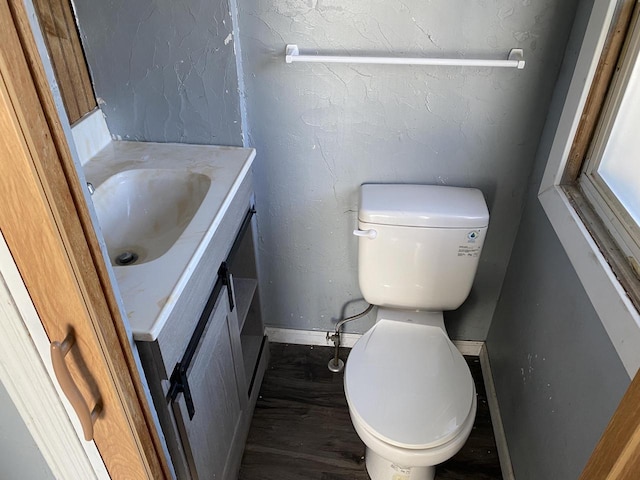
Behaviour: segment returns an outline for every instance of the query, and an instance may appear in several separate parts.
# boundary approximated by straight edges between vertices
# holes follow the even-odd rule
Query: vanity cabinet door
[[[194,417],[190,418],[183,394],[179,395],[173,403],[174,416],[181,436],[192,478],[204,480],[213,479],[222,479],[230,475],[225,472],[237,430],[242,425],[244,402],[241,400],[234,357],[234,338],[238,336],[236,315],[230,312],[227,288],[221,290],[207,326],[199,343],[188,374],[188,381],[195,410]]]

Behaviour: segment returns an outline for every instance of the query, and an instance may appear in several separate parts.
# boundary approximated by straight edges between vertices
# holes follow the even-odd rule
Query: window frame
[[[639,271],[638,264],[640,257],[640,227],[632,217],[599,173],[599,168],[604,158],[604,153],[624,96],[628,88],[630,77],[634,67],[639,68],[640,50],[640,8],[637,3],[626,31],[624,46],[620,52],[616,70],[611,79],[607,95],[602,104],[602,109],[579,176],[575,181],[615,241],[637,275]],[[631,291],[632,300],[638,308],[640,301]]]
[[[551,146],[538,197],[547,216],[566,252],[610,339],[630,377],[634,375],[640,365],[640,316],[621,279],[637,286],[637,277],[626,261],[620,262],[621,255],[614,242],[606,239],[607,229],[594,212],[581,190],[575,186],[575,179],[579,176],[584,158],[597,125],[597,120],[628,28],[630,15],[639,1],[633,0],[596,0],[594,4],[575,65]],[[625,263],[627,268],[628,278],[618,272]],[[573,60],[568,52],[567,64]]]

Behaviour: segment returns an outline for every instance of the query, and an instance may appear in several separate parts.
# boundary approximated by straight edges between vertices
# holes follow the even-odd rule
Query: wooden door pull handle
[[[91,412],[80,391],[76,385],[72,377],[65,361],[65,357],[75,342],[73,333],[69,333],[62,343],[55,341],[51,343],[50,348],[53,366],[56,377],[64,393],[74,409],[80,421],[83,431],[85,440],[89,441],[93,440],[93,424],[101,412],[102,407],[99,401]]]

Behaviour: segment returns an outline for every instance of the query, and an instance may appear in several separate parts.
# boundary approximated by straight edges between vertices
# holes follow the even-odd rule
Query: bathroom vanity
[[[236,478],[255,403],[268,359],[268,342],[262,322],[254,250],[254,210],[251,167],[255,150],[238,148],[125,142],[112,142],[85,166],[85,176],[95,189],[94,202],[100,223],[129,232],[124,240],[105,231],[106,245],[163,432],[179,479]],[[129,212],[131,225],[117,226],[116,211]],[[143,203],[142,213],[136,219],[133,211]]]

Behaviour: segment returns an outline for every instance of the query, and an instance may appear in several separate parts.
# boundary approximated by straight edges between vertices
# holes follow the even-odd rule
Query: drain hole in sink
[[[118,255],[115,259],[116,264],[123,266],[130,265],[134,263],[138,260],[139,256],[137,253],[130,251],[125,251]]]

